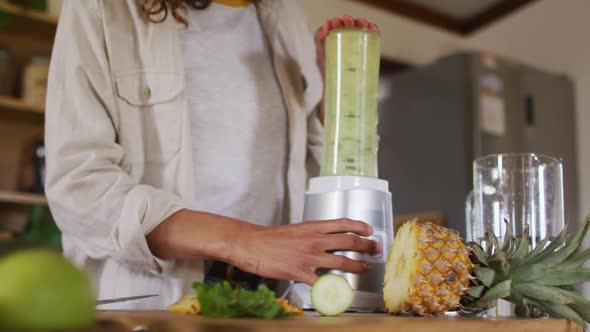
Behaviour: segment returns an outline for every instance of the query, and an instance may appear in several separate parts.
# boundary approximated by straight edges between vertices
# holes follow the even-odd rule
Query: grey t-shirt
[[[277,225],[283,222],[286,187],[287,133],[287,116],[279,85],[273,69],[270,50],[262,30],[253,4],[243,7],[231,7],[214,3],[205,10],[188,9],[187,13],[188,27],[182,34],[189,110],[191,114],[191,126],[193,142],[195,209],[231,217],[266,226]]]

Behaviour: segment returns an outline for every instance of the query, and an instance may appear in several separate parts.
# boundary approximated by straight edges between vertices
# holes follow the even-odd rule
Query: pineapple
[[[484,248],[475,242],[464,244],[458,234],[443,227],[428,223],[419,223],[415,220],[404,223],[398,231],[387,261],[383,290],[386,307],[391,314],[440,315],[447,311],[455,310],[467,314],[478,313],[488,308],[501,298],[516,304],[516,315],[526,317],[535,317],[545,312],[555,317],[569,319],[583,326],[585,321],[590,321],[590,301],[571,292],[577,284],[590,280],[590,270],[581,267],[590,257],[590,249],[579,251],[582,241],[590,227],[590,216],[581,228],[568,240],[564,229],[553,241],[546,237],[531,251],[528,230],[523,237],[514,238],[508,226],[502,246],[492,231],[487,233]]]
[[[405,223],[398,231],[388,258],[384,280],[384,298],[386,306],[390,313],[415,313],[423,315],[442,313],[457,307],[463,294],[469,287],[473,265],[470,259],[468,250],[459,235],[444,228],[430,223],[418,223],[414,220]]]

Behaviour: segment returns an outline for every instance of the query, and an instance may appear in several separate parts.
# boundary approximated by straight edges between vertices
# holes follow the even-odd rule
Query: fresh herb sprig
[[[193,283],[193,287],[197,292],[200,305],[201,315],[211,317],[229,318],[246,317],[269,319],[273,319],[289,317],[290,313],[286,312],[275,300],[275,294],[264,285],[260,285],[256,291],[253,291],[242,288],[233,288],[226,280],[212,285],[198,282]]]

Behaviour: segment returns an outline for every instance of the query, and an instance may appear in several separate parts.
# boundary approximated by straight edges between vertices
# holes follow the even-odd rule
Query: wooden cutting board
[[[99,315],[99,321],[96,328],[90,332],[181,332],[220,331],[255,332],[287,331],[350,332],[356,331],[363,332],[391,332],[395,331],[430,332],[460,332],[464,331],[489,332],[503,332],[507,331],[530,332],[584,332],[581,327],[565,320],[547,319],[494,319],[451,317],[401,317],[384,314],[345,314],[338,317],[321,317],[314,313],[289,319],[270,321],[255,319],[214,319],[195,316],[186,316],[164,311],[101,311]]]

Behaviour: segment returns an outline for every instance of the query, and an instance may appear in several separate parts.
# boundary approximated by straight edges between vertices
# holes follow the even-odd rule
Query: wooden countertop
[[[548,319],[492,319],[453,317],[401,317],[384,314],[345,314],[338,317],[322,317],[314,313],[308,313],[304,316],[281,320],[269,321],[254,319],[214,319],[195,316],[186,316],[164,311],[101,311],[99,315],[99,324],[90,332],[169,332],[228,331],[249,332],[292,331],[351,332],[355,331],[366,332],[382,332],[405,331],[420,332],[424,331],[447,332],[473,331],[480,332],[502,332],[506,331],[531,332],[583,332],[582,328],[575,324],[564,320]]]

